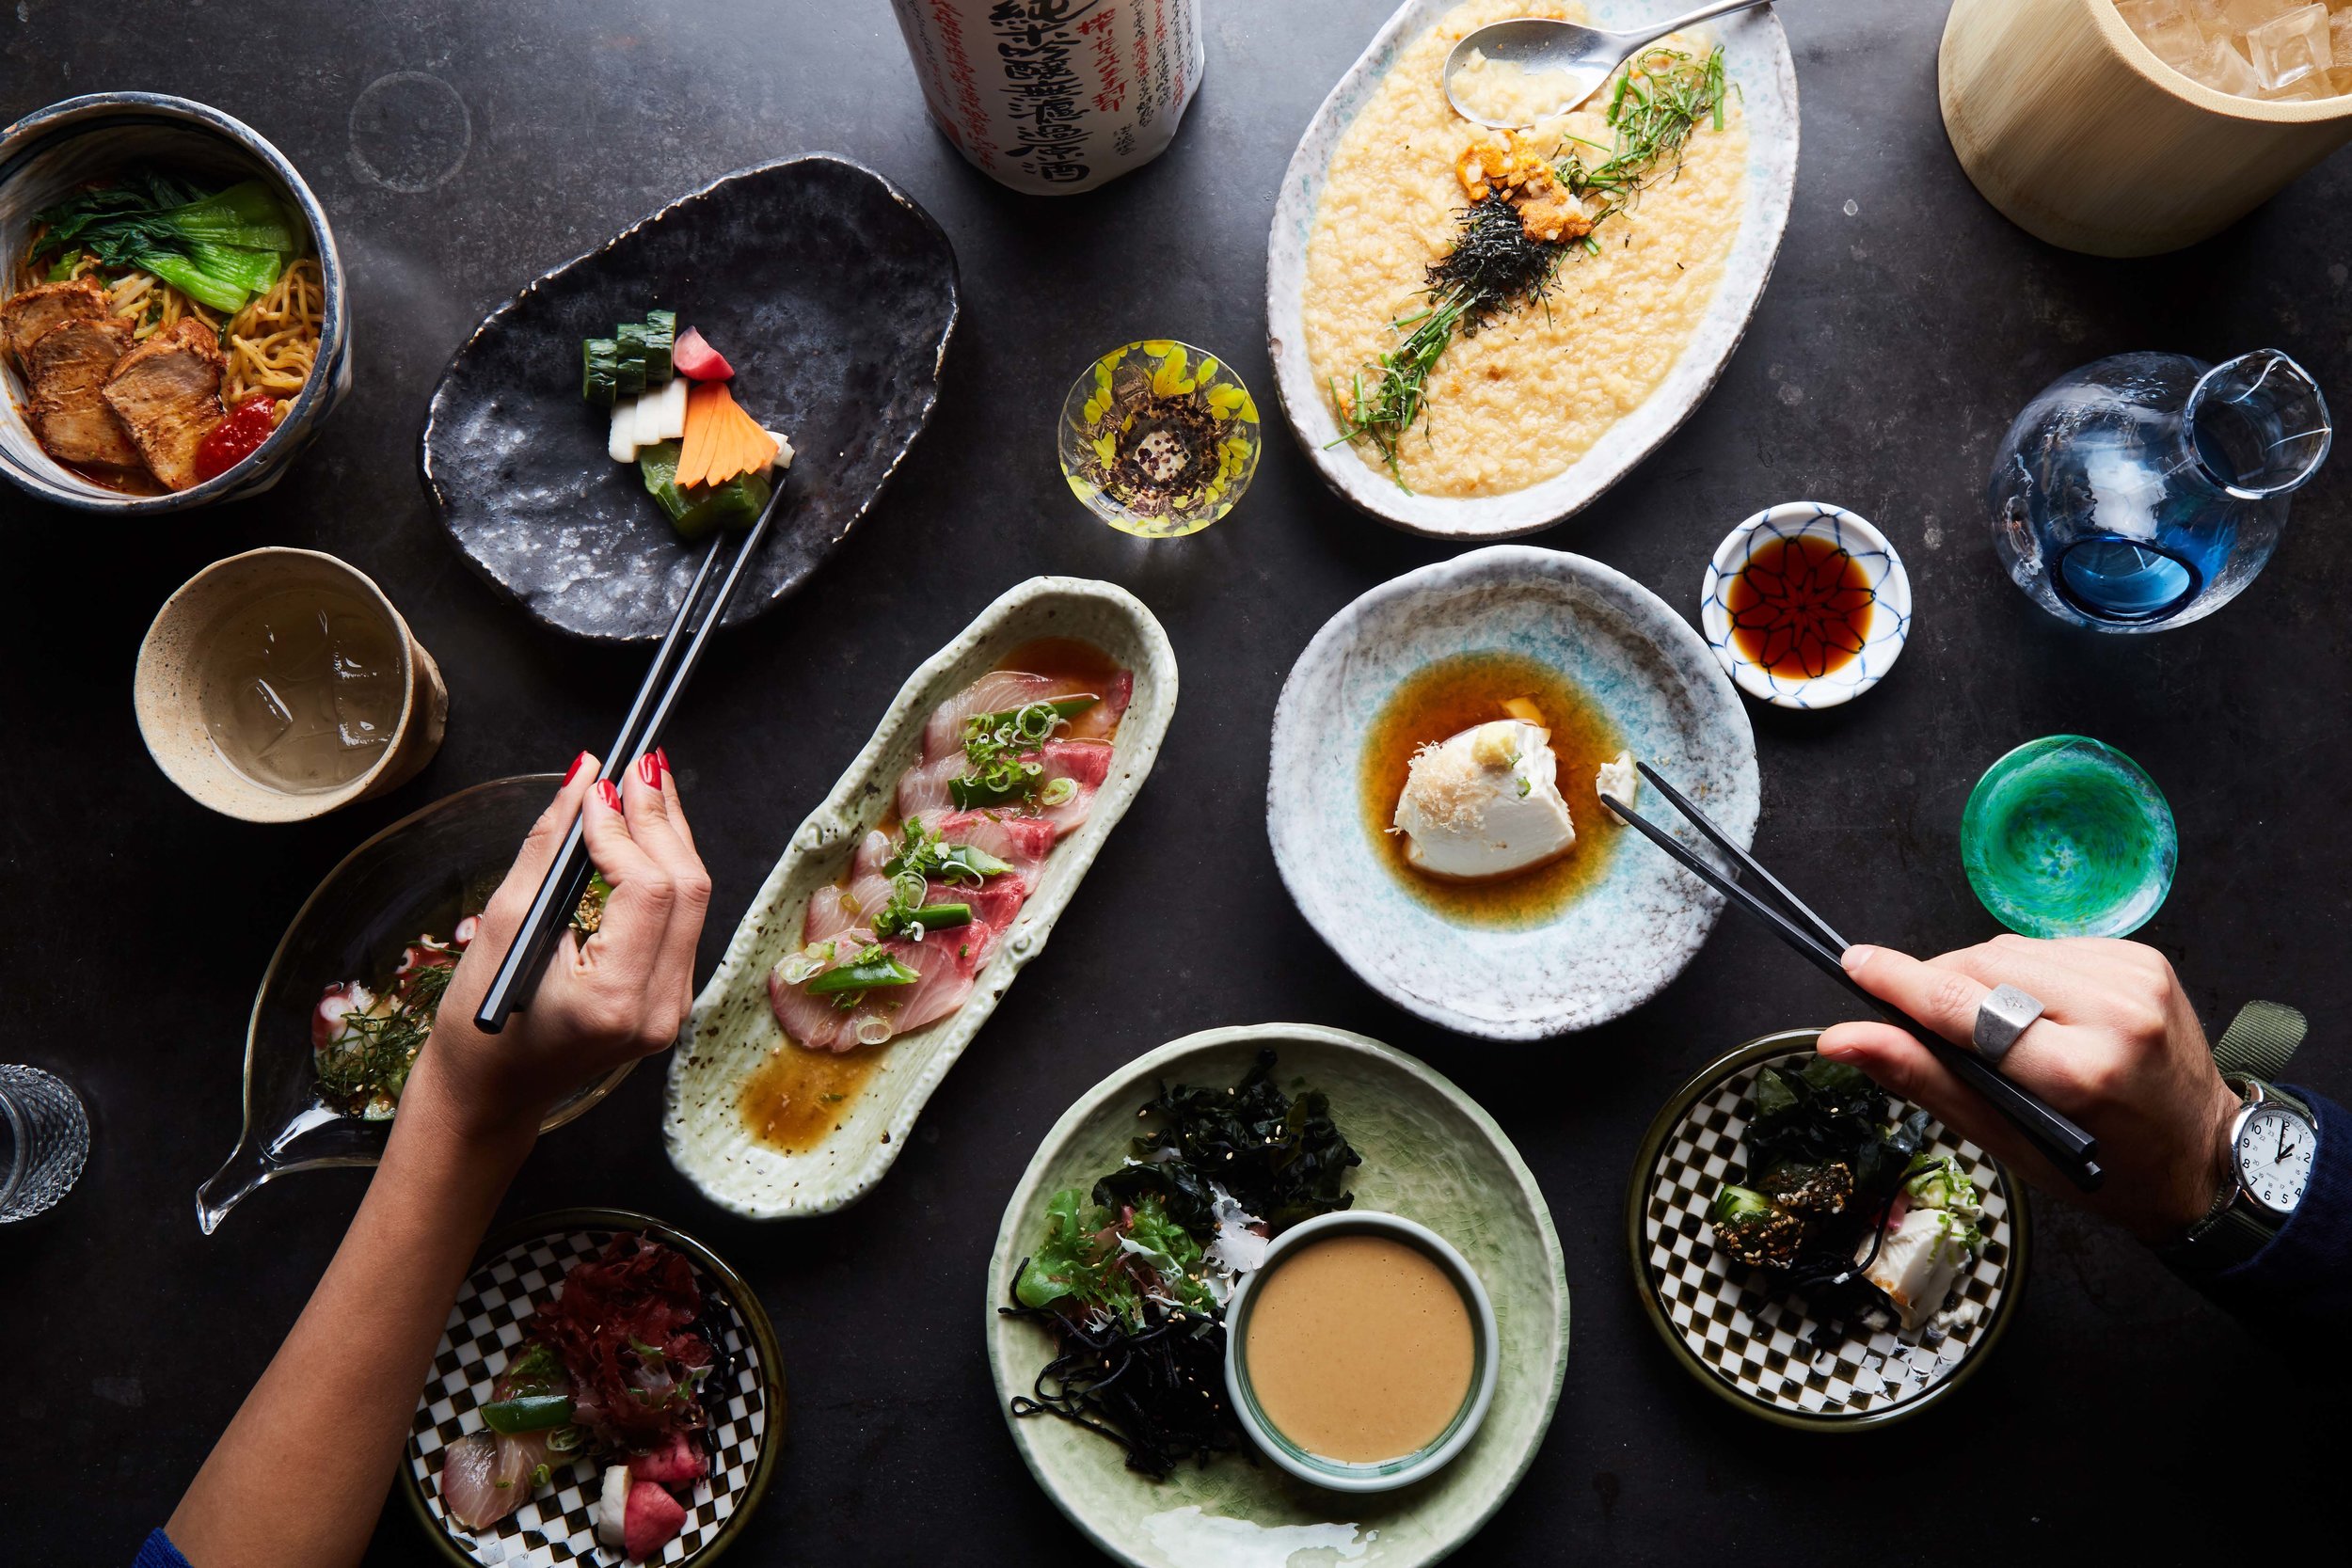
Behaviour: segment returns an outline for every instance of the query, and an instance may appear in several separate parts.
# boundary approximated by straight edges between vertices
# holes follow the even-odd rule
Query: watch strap
[[[2304,1038],[2309,1023],[2304,1014],[2293,1007],[2265,1000],[2246,1003],[2213,1049],[2213,1057],[2225,1078],[2250,1077],[2270,1084],[2276,1081]]]

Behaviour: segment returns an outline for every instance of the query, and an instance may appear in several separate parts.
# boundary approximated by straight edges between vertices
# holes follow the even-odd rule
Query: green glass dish
[[[1262,450],[1261,423],[1253,397],[1233,370],[1211,352],[1173,340],[1146,340],[1115,349],[1095,361],[1073,383],[1065,400],[1057,434],[1057,459],[1066,481],[1078,499],[1109,526],[1139,538],[1173,538],[1200,531],[1229,514],[1250,484]]]
[[[2177,832],[2170,807],[2153,780],[2126,754],[2090,736],[2060,735],[2027,742],[1997,760],[1978,782],[1964,809],[1961,832],[1962,857],[1971,886],[1989,911],[2013,931],[2032,937],[2122,937],[2140,928],[2155,914],[2169,892],[2177,863]]]

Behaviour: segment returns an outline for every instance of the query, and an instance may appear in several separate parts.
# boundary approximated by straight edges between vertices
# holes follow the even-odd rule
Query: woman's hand
[[[2082,1194],[2050,1166],[2012,1126],[1907,1033],[1880,1022],[1839,1024],[1820,1037],[1820,1053],[1859,1067],[1892,1093],[1915,1102],[2042,1188],[2117,1221],[2153,1245],[2173,1242],[2207,1212],[2228,1166],[2227,1132],[2240,1101],[2217,1073],[2202,1030],[2168,961],[2152,948],[2129,942],[2083,939],[2039,941],[2007,934],[1924,963],[1890,949],[1856,946],[1843,956],[1846,970],[1864,989],[1967,1050],[1979,1004],[1994,986],[2009,982],[2040,1000],[2046,1010],[2019,1037],[2001,1062],[2001,1071],[2098,1136],[2107,1178],[2098,1194]]]
[[[441,1003],[419,1071],[438,1112],[469,1138],[492,1137],[535,1128],[548,1107],[579,1085],[673,1043],[691,1006],[692,967],[711,885],[694,846],[665,754],[656,751],[627,770],[622,784],[597,784],[598,759],[582,752],[490,900]],[[585,811],[585,847],[612,890],[598,929],[584,941],[567,928],[527,1009],[516,1012],[501,1034],[487,1037],[473,1025],[473,1016],[576,816]]]

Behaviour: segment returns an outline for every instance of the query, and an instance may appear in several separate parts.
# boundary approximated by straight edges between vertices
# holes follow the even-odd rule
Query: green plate
[[[649,1561],[670,1568],[712,1562],[731,1544],[766,1494],[783,1441],[787,1415],[784,1374],[775,1334],[755,1290],[704,1243],[649,1216],[622,1209],[580,1208],[540,1214],[506,1227],[486,1243],[452,1311],[412,1423],[402,1490],[423,1528],[451,1568],[553,1568],[575,1562],[618,1562],[621,1553],[595,1543],[593,1512],[602,1472],[584,1459],[566,1468],[516,1512],[483,1532],[468,1532],[447,1520],[438,1491],[439,1452],[461,1434],[482,1427],[477,1410],[519,1337],[515,1327],[550,1298],[568,1269],[596,1256],[615,1233],[637,1232],[687,1256],[706,1295],[706,1311],[736,1364],[732,1387],[707,1389],[704,1398],[717,1423],[710,1474],[693,1486],[684,1529]]]
[[[1763,1065],[1809,1055],[1820,1030],[1790,1030],[1751,1040],[1704,1068],[1671,1097],[1651,1125],[1637,1154],[1627,1201],[1627,1237],[1637,1287],[1647,1315],[1680,1364],[1713,1392],[1743,1410],[1784,1426],[1820,1431],[1861,1431],[1905,1419],[1948,1398],[1990,1354],[2020,1302],[2029,1253],[2029,1215],[2014,1179],[1984,1150],[1932,1123],[1928,1152],[1959,1157],[1985,1196],[1983,1251],[1956,1282],[1966,1318],[1937,1344],[1857,1327],[1831,1350],[1818,1350],[1808,1340],[1815,1324],[1801,1298],[1769,1291],[1764,1275],[1714,1252],[1705,1208],[1730,1171],[1743,1167],[1744,1103]]]
[[[1327,1093],[1335,1120],[1364,1159],[1354,1174],[1355,1206],[1409,1216],[1452,1241],[1478,1273],[1492,1299],[1499,1327],[1501,1376],[1487,1419],[1463,1454],[1428,1481],[1391,1494],[1345,1495],[1316,1488],[1236,1452],[1156,1483],[1125,1469],[1121,1451],[1109,1440],[1050,1417],[1008,1418],[1015,1443],[1041,1485],[1078,1528],[1112,1557],[1139,1568],[1222,1568],[1242,1563],[1283,1564],[1291,1553],[1320,1547],[1349,1568],[1409,1568],[1441,1560],[1467,1541],[1506,1500],[1533,1461],[1557,1404],[1568,1346],[1569,1298],[1560,1243],[1534,1178],[1493,1119],[1457,1087],[1414,1058],[1363,1036],[1311,1025],[1276,1023],[1212,1030],[1184,1037],[1139,1057],[1091,1089],[1056,1123],[1011,1196],[992,1259],[985,1305],[988,1351],[1000,1406],[1025,1392],[1052,1354],[1050,1337],[1033,1323],[999,1316],[1014,1271],[1038,1242],[1045,1201],[1059,1186],[1086,1186],[1124,1159],[1137,1112],[1159,1083],[1235,1084],[1266,1045],[1278,1051],[1277,1080],[1288,1091],[1300,1080]]]

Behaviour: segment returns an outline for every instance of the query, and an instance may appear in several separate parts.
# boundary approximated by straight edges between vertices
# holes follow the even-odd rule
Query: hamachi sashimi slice
[[[1092,795],[1108,775],[1114,747],[1108,742],[1089,740],[1068,741],[1050,741],[1030,756],[1044,765],[1036,781],[1041,785],[1066,776],[1079,786],[1077,795],[1061,806],[1045,810],[1008,807],[998,813],[1009,817],[1028,814],[1054,822],[1058,835],[1065,835],[1085,821]],[[950,781],[964,775],[968,767],[961,752],[909,769],[899,780],[897,803],[900,817],[945,816],[956,810],[949,787]]]
[[[516,1511],[533,1495],[530,1478],[540,1464],[548,1462],[548,1433],[534,1433],[506,1436],[484,1430],[462,1436],[444,1449],[440,1477],[441,1498],[451,1518],[469,1530],[483,1530]]]
[[[787,985],[776,969],[767,978],[771,1007],[784,1032],[802,1047],[841,1052],[859,1045],[858,1029],[863,1021],[875,1020],[887,1030],[884,1038],[916,1030],[956,1010],[972,990],[976,972],[994,947],[995,932],[978,925],[942,931],[919,943],[899,938],[873,944],[868,931],[858,927],[839,938],[839,963],[848,961],[876,944],[922,976],[914,984],[869,992],[855,1009],[843,1009],[829,996],[808,994],[807,982]]]
[[[923,752],[926,762],[962,751],[965,721],[976,714],[1009,712],[1032,703],[1089,692],[1103,700],[1067,721],[1067,726],[1057,730],[1057,739],[1104,738],[1111,734],[1132,699],[1133,673],[1123,671],[1108,682],[1036,674],[1016,671],[993,671],[941,704],[926,725]]]
[[[924,814],[923,825],[951,845],[969,846],[1012,865],[1012,874],[1032,886],[1057,836],[1051,824],[1034,818],[982,812],[954,812]]]

